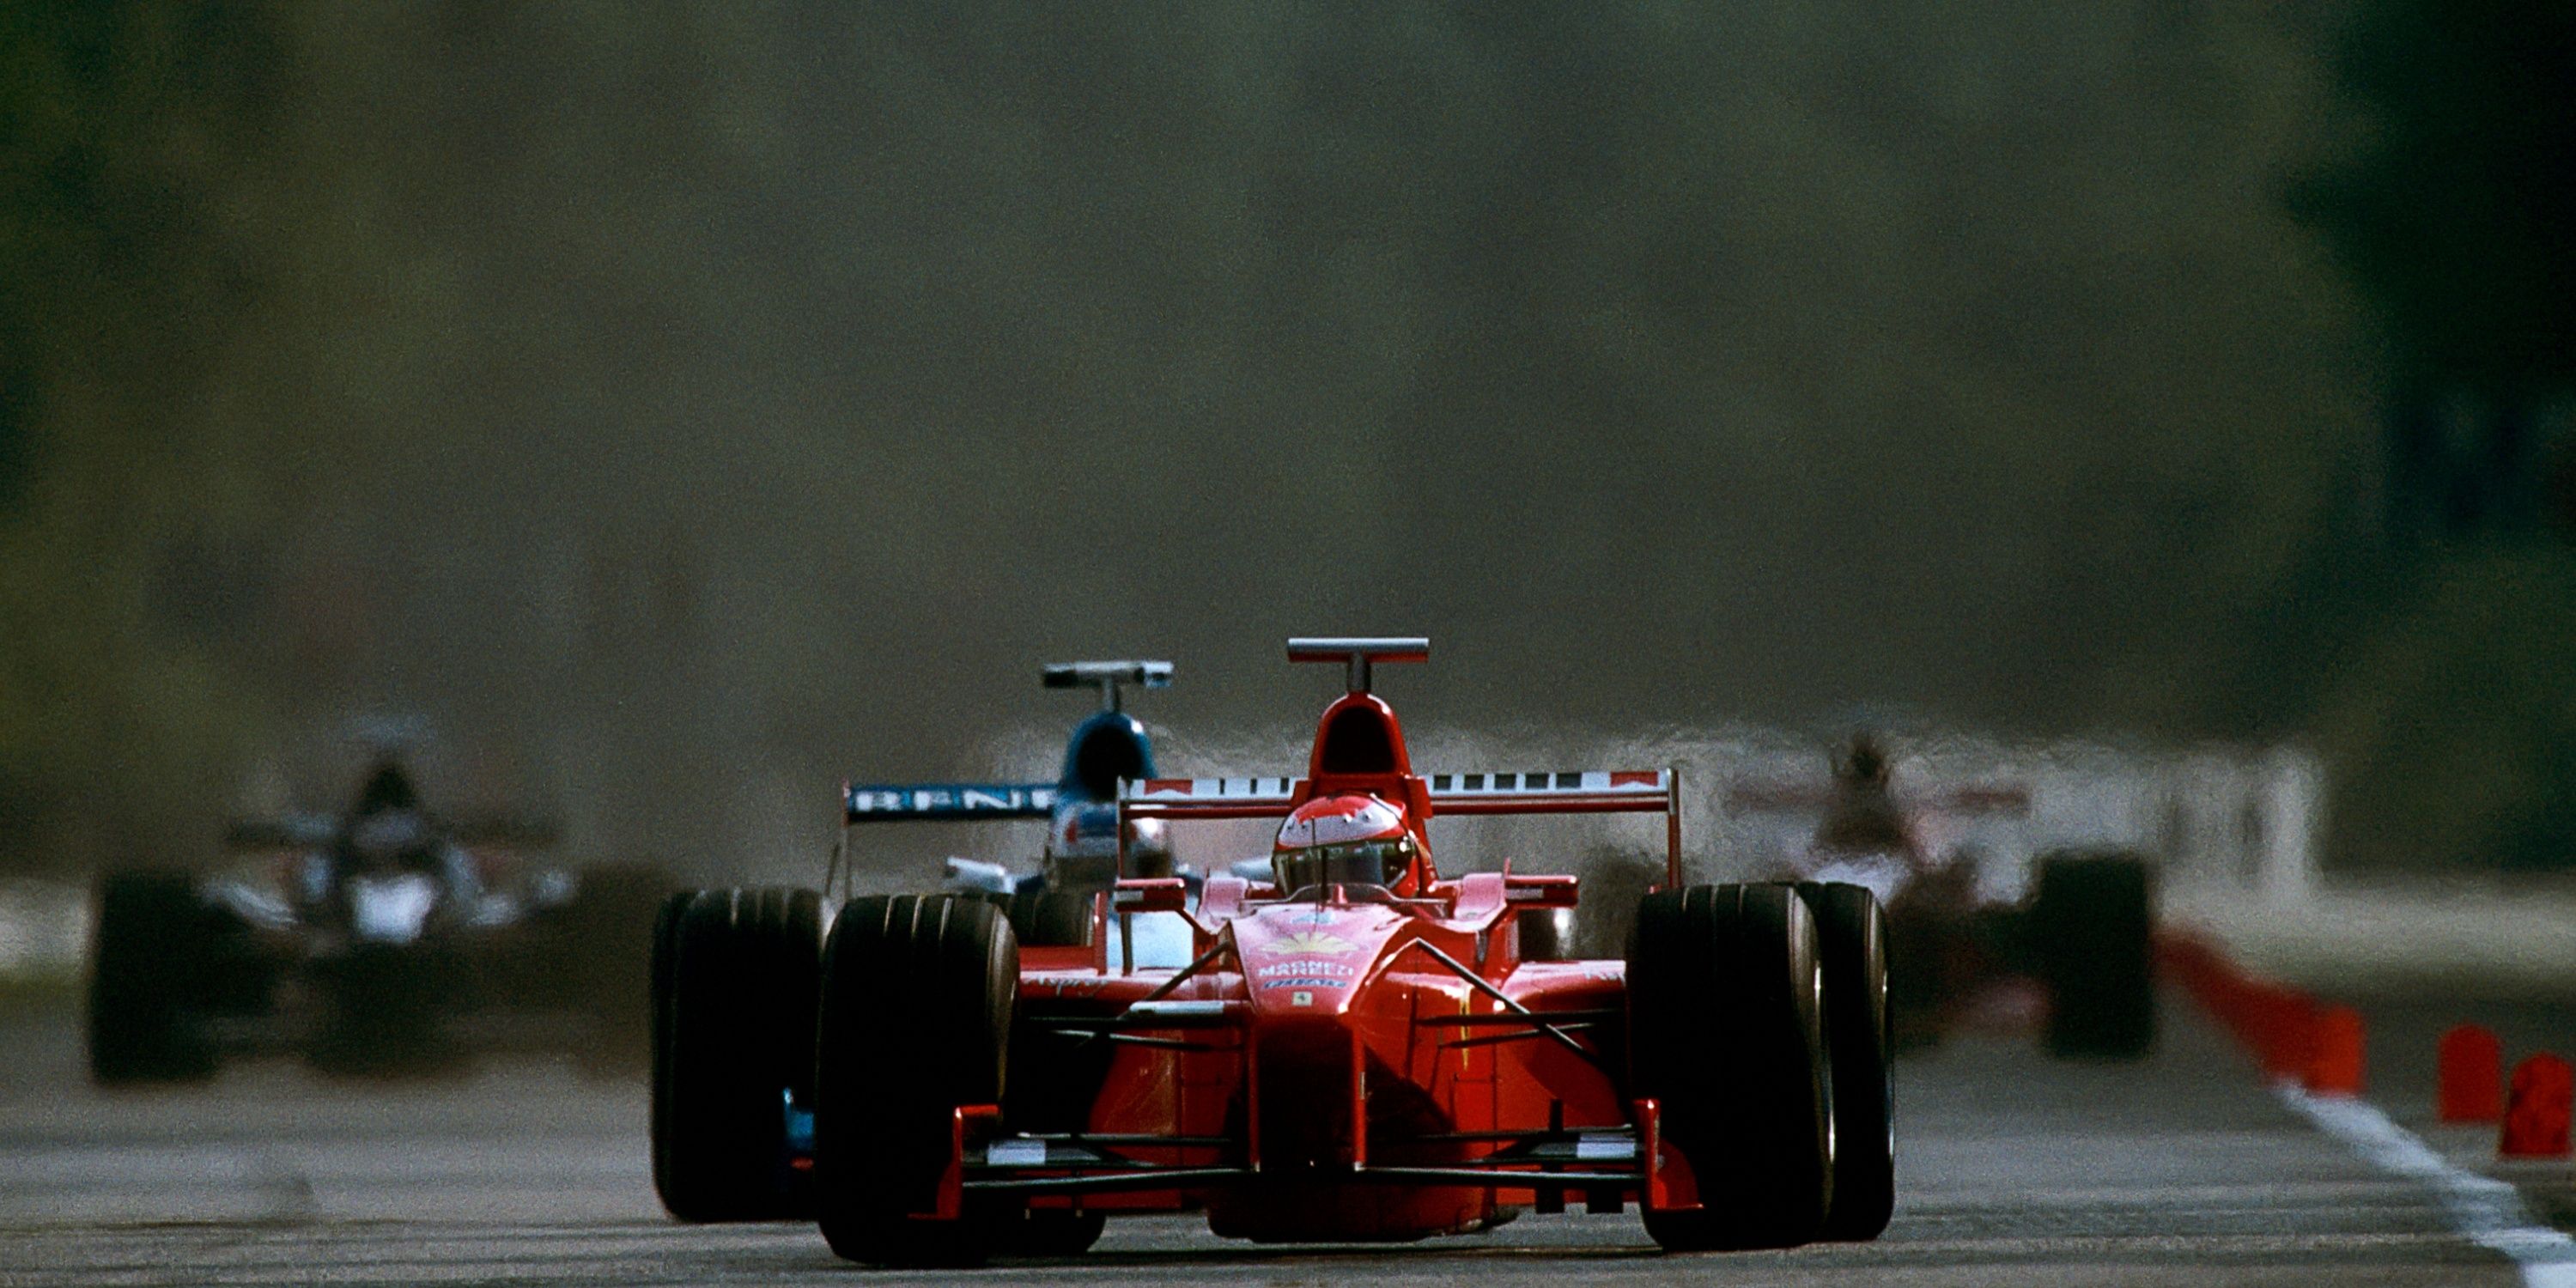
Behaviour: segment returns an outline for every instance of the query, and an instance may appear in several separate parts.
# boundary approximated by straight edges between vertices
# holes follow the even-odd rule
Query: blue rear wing
[[[845,823],[900,821],[967,821],[1049,817],[1060,795],[1057,786],[1037,784],[950,783],[946,784],[845,784]]]

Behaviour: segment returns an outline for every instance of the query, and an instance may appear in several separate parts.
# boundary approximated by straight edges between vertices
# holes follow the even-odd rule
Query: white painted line
[[[2419,1138],[2393,1122],[2378,1107],[2358,1098],[2314,1096],[2292,1082],[2275,1086],[2281,1101],[2383,1172],[2428,1183],[2439,1196],[2455,1230],[2474,1243],[2513,1259],[2525,1284],[2535,1288],[2576,1288],[2576,1239],[2533,1220],[2512,1184],[2455,1166]]]

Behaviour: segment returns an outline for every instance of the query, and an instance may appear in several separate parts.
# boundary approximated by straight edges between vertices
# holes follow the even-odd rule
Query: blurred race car
[[[269,859],[265,874],[209,877],[141,870],[110,873],[99,884],[90,973],[88,1051],[92,1077],[107,1086],[210,1077],[227,1055],[296,1052],[318,1069],[341,1073],[419,1072],[453,1067],[478,1047],[549,1049],[573,1052],[587,1070],[614,1071],[644,1064],[649,1015],[640,998],[654,910],[669,883],[647,866],[605,865],[577,871],[528,857],[551,841],[545,830],[511,822],[447,825],[423,810],[409,772],[390,758],[376,764],[347,815],[236,821],[226,838],[230,850]]]
[[[1025,947],[990,905],[947,895],[854,898],[835,920],[823,958],[815,1089],[815,1205],[824,1237],[842,1257],[882,1265],[967,1264],[996,1251],[1079,1253],[1113,1214],[1203,1209],[1215,1234],[1265,1241],[1407,1240],[1490,1228],[1524,1208],[1615,1212],[1635,1203],[1656,1242],[1673,1249],[1753,1248],[1876,1236],[1893,1204],[1891,1109],[1879,906],[1860,886],[1768,884],[1680,887],[1676,780],[1670,771],[1416,774],[1392,709],[1369,691],[1371,663],[1427,659],[1424,640],[1295,640],[1292,660],[1345,662],[1349,691],[1326,708],[1303,776],[1126,782],[1118,799],[1128,819],[1281,818],[1268,881],[1211,877],[1194,913],[1177,877],[1118,878],[1100,919],[1186,914],[1197,952],[1180,968],[1136,966],[1111,953],[1104,933],[1088,947]],[[1527,963],[1518,953],[1518,910],[1573,904],[1574,877],[1503,872],[1443,876],[1432,861],[1426,825],[1435,814],[1659,812],[1667,816],[1667,886],[1643,899],[1627,960]]]
[[[2035,986],[2045,1008],[2044,1043],[2053,1054],[2084,1059],[2136,1059],[2151,1050],[2156,1032],[2152,963],[2155,873],[2146,858],[2132,851],[2060,849],[2041,854],[2026,892],[1999,898],[1973,850],[1936,851],[1927,838],[1936,819],[2028,812],[2028,791],[2015,786],[1976,786],[1909,794],[1896,791],[1890,758],[1875,735],[1861,731],[1831,757],[1831,778],[1822,790],[1804,783],[1740,785],[1728,793],[1732,813],[1813,812],[1819,819],[1810,843],[1790,864],[1796,879],[1852,882],[1869,887],[1886,905],[1892,950],[1891,1007],[1899,1046],[1931,1045],[1985,998]]]
[[[685,891],[666,902],[655,933],[653,1135],[656,1190],[671,1215],[692,1222],[763,1220],[810,1214],[812,1068],[825,896],[812,889],[764,888]],[[1033,871],[953,857],[946,860],[947,892],[964,901],[989,903],[1007,919],[1018,943],[1077,948],[1095,943],[1094,901],[1115,881],[1119,849],[1118,783],[1154,773],[1152,743],[1142,723],[1123,710],[1122,685],[1167,688],[1175,670],[1169,661],[1086,661],[1047,665],[1041,675],[1047,688],[1098,687],[1103,707],[1072,729],[1058,779],[1051,783],[846,784],[843,789],[844,832],[822,884],[829,891],[849,869],[849,826],[883,822],[1047,819],[1047,834]],[[1164,918],[1106,928],[1119,953],[1178,966],[1191,953],[1187,931]],[[1158,822],[1129,829],[1130,862],[1154,874],[1197,878],[1175,868]]]

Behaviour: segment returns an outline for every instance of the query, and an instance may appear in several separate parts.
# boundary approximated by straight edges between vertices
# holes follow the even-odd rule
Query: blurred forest
[[[278,3],[0,5],[0,868],[192,856],[253,780],[336,792],[350,765],[277,758],[358,712],[422,712],[448,742],[458,790],[575,801],[589,844],[735,858],[812,818],[845,773],[961,773],[1041,701],[1027,672],[1057,655],[1170,655],[1183,677],[1150,714],[1174,724],[1270,723],[1316,694],[1275,652],[1297,630],[1424,631],[1442,647],[1405,698],[1487,726],[1830,719],[1868,702],[2003,731],[2313,741],[2336,767],[2334,863],[2568,867],[2576,853],[2576,460],[2569,447],[2576,254],[2576,5],[2425,0],[2009,0],[1968,19],[1952,6],[1794,0],[1582,6]]]

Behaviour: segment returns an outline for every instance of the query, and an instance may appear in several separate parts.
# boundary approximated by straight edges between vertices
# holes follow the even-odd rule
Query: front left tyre
[[[820,1229],[835,1253],[848,1260],[890,1267],[979,1265],[1008,1234],[1002,1215],[969,1201],[955,1220],[918,1219],[935,1210],[951,1150],[952,1115],[961,1106],[1001,1104],[1018,979],[1018,945],[1007,919],[987,901],[963,897],[909,895],[853,899],[838,914],[824,951],[816,1075],[816,1182]]]

